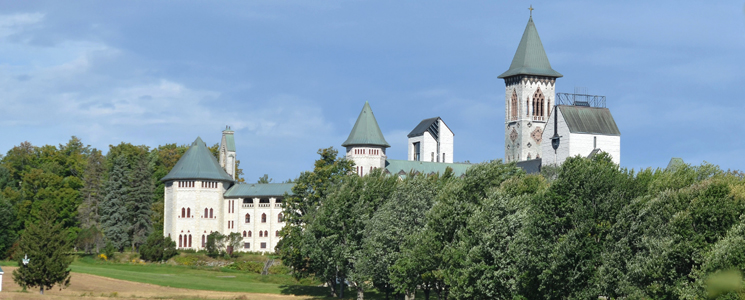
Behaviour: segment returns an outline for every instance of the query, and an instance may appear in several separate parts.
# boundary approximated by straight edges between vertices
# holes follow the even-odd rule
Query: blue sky
[[[340,149],[365,101],[369,101],[389,144],[389,158],[406,159],[406,134],[425,118],[441,116],[455,133],[454,160],[479,162],[503,157],[504,82],[496,77],[507,70],[528,19],[528,5],[534,5],[533,18],[553,68],[565,75],[557,81],[557,92],[572,92],[575,87],[585,87],[592,94],[604,95],[622,133],[622,166],[631,168],[664,167],[671,157],[681,157],[688,163],[712,162],[726,169],[745,169],[744,104],[745,72],[745,14],[743,1],[530,1],[158,1],[0,1],[0,154],[26,140],[36,145],[65,143],[73,134],[99,150],[122,141],[153,146],[169,143],[189,144],[199,135],[209,144],[218,143],[222,129],[229,124],[235,131],[238,154],[248,182],[266,174],[280,182],[311,168],[318,149],[333,146]]]

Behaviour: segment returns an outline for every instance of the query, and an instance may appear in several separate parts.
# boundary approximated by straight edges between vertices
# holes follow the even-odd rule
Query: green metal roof
[[[258,184],[247,184],[243,183],[234,185],[224,193],[224,198],[249,197],[272,196],[282,196],[286,193],[292,196],[292,187],[296,184],[292,183],[280,183]]]
[[[0,268],[0,274],[3,274],[4,273],[1,267]],[[0,282],[0,284],[1,284],[1,283]]]
[[[223,130],[223,135],[225,136],[226,142],[226,150],[229,151],[235,152],[236,150],[235,144],[234,137],[232,129],[228,126],[227,125],[225,130]]]
[[[683,159],[681,158],[671,158],[671,159],[665,170],[673,172],[675,172],[680,168],[684,167],[686,165]]]
[[[504,78],[517,75],[532,75],[554,77],[563,77],[563,75],[552,69],[532,18],[530,17],[510,67],[507,71],[497,77]]]
[[[559,105],[558,107],[571,133],[583,133],[609,135],[615,135],[620,136],[621,134],[608,108],[587,107],[585,106]]]
[[[391,174],[407,175],[411,170],[424,174],[438,173],[443,174],[448,166],[452,168],[455,176],[460,176],[465,174],[466,170],[474,165],[470,164],[450,163],[434,162],[411,161],[405,160],[386,160],[386,170]]]
[[[365,102],[365,104],[347,140],[341,145],[344,147],[355,145],[373,145],[387,147],[391,147],[386,141],[380,129],[368,102]]]
[[[166,176],[160,180],[165,181],[181,179],[199,179],[225,181],[233,182],[234,181],[220,166],[215,158],[202,140],[198,137]]]

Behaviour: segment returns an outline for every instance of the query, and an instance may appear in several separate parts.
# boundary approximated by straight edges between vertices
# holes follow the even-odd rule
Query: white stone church
[[[237,232],[243,237],[242,251],[273,252],[279,238],[279,231],[284,225],[282,213],[282,201],[285,194],[291,194],[293,185],[281,183],[259,184],[235,183],[236,148],[232,129],[223,130],[219,151],[219,160],[213,156],[201,138],[197,138],[166,177],[160,179],[165,183],[164,234],[176,241],[179,249],[205,249],[207,235],[216,231],[226,234]],[[561,74],[552,69],[531,16],[509,69],[498,77],[505,80],[505,140],[504,161],[515,162],[528,173],[539,173],[542,165],[560,164],[570,156],[590,156],[601,151],[609,153],[615,163],[620,164],[620,132],[609,110],[602,105],[579,101],[557,105],[555,85]],[[386,151],[390,146],[383,136],[370,105],[366,101],[346,141],[342,143],[347,158],[355,162],[355,173],[362,177],[377,168],[393,176],[406,176],[411,173],[431,174],[442,173],[449,167],[457,176],[462,176],[472,164],[454,163],[454,133],[439,116],[423,120],[408,134],[408,156],[406,160],[387,159]],[[551,140],[555,133],[554,127],[559,138],[558,148],[553,148]]]

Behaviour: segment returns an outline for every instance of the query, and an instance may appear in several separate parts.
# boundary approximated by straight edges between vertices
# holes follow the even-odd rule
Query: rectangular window
[[[446,156],[444,152],[442,155],[442,162],[446,162]]]
[[[266,249],[266,242],[262,242],[261,245],[261,249]]]
[[[420,143],[418,142],[413,144],[414,150],[414,155],[413,160],[416,161],[420,161]]]
[[[250,243],[244,243],[244,249],[250,249]]]

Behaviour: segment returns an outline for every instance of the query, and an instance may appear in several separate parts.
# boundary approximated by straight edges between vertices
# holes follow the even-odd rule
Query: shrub
[[[273,265],[269,267],[268,272],[270,274],[275,274],[284,275],[289,274],[291,273],[291,269],[288,267],[280,264],[278,265]]]
[[[177,264],[189,266],[195,266],[198,264],[199,258],[195,256],[178,256],[173,259]]]
[[[227,268],[246,272],[259,274],[263,271],[264,264],[258,262],[252,261],[238,261],[228,266],[227,267]]]
[[[148,238],[144,244],[140,246],[139,253],[142,259],[153,262],[156,261],[165,261],[178,254],[175,248],[176,247],[175,242],[170,239],[170,237],[164,237],[161,231],[154,231]]]

